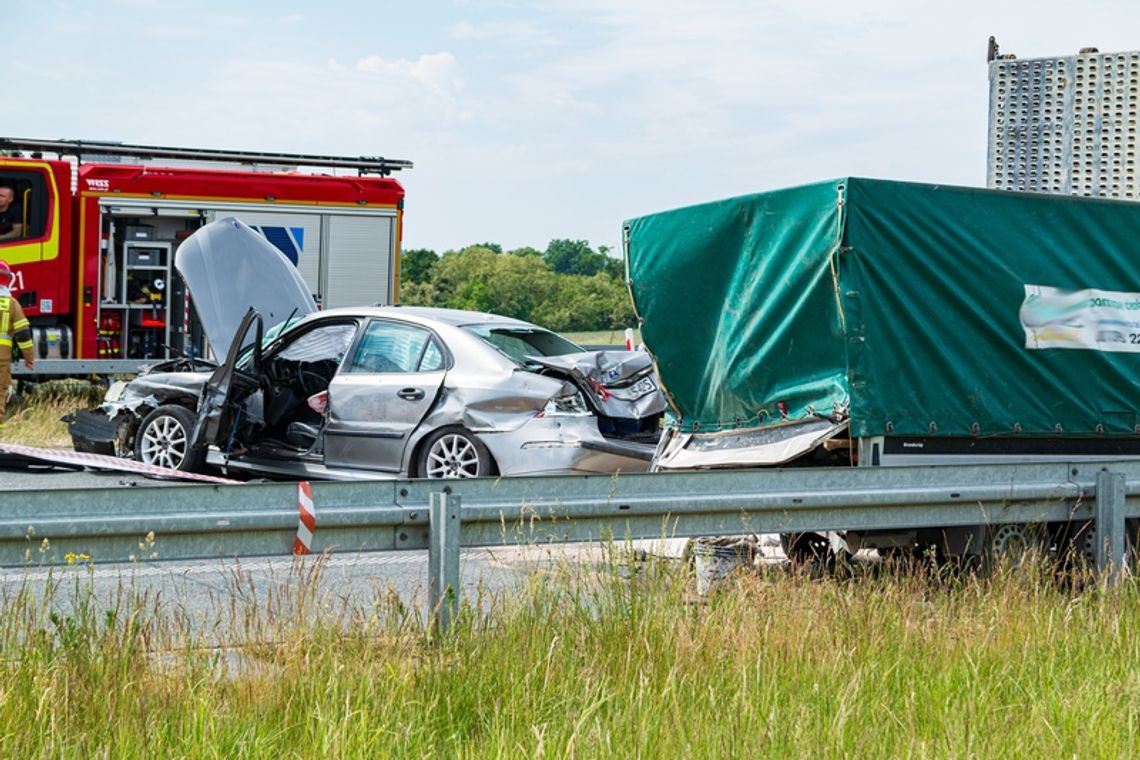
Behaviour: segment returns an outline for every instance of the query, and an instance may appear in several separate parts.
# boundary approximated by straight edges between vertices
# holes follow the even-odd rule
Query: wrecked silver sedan
[[[213,367],[171,361],[111,390],[100,410],[113,428],[114,450],[149,463],[193,472],[207,466],[268,476],[341,479],[388,477],[454,478],[483,476],[640,471],[649,468],[664,406],[649,356],[641,351],[585,351],[559,335],[526,322],[483,313],[398,306],[312,311],[266,340],[259,311],[252,308],[220,344],[228,350],[225,361]],[[279,319],[285,306],[274,306]]]
[[[480,313],[401,307],[330,310],[307,316],[261,347],[259,317],[251,312],[227,362],[210,371],[155,371],[113,389],[102,408],[115,425],[118,451],[131,451],[142,462],[192,471],[207,465],[268,475],[325,478],[396,476],[441,478],[581,472],[639,471],[649,466],[663,406],[647,354],[636,352],[584,352],[564,338],[525,322]]]

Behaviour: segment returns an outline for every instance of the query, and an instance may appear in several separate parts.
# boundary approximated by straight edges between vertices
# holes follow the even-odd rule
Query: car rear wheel
[[[184,407],[173,405],[164,405],[150,412],[143,420],[135,437],[135,457],[142,463],[184,471],[192,472],[200,470],[204,461],[204,451],[191,447],[191,437],[194,426],[194,415]]]
[[[481,477],[495,474],[496,470],[489,451],[471,432],[463,428],[455,427],[441,429],[431,434],[425,442],[420,451],[417,470],[419,476],[432,479],[451,479]]]

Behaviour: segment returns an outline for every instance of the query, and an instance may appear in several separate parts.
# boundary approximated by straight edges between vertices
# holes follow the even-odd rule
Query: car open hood
[[[316,311],[316,305],[308,287],[288,258],[265,238],[237,219],[227,217],[208,224],[197,230],[180,245],[175,256],[175,266],[186,283],[204,330],[215,356],[225,357],[242,319],[251,307],[259,313],[267,326],[277,325],[293,315],[300,317]]]
[[[593,398],[603,414],[618,418],[641,419],[662,413],[665,407],[664,399],[658,388],[650,355],[643,351],[604,350],[545,357],[527,357],[532,361],[558,373],[573,379],[581,389]],[[652,388],[637,382],[648,377],[652,382]]]

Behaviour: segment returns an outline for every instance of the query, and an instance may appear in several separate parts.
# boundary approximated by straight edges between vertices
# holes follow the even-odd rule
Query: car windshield
[[[523,365],[528,364],[528,357],[541,356],[556,356],[581,352],[583,348],[552,332],[538,328],[514,327],[500,327],[489,325],[468,325],[463,328],[477,335],[493,347],[517,363]]]

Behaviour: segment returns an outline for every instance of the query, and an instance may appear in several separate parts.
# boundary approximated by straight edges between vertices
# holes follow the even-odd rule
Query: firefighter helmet
[[[11,285],[15,278],[13,272],[7,262],[3,260],[0,260],[0,286],[6,286]]]

